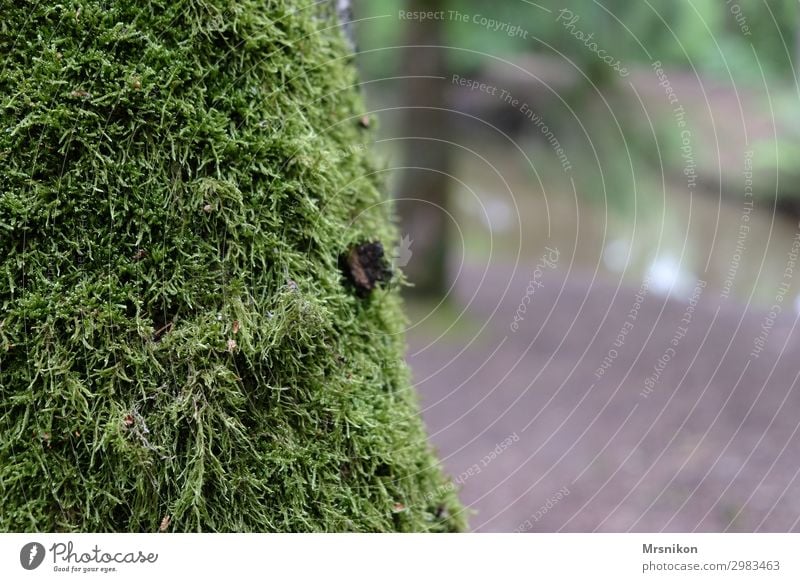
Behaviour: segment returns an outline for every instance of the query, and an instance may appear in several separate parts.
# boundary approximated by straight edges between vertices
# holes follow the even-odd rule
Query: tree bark
[[[412,284],[411,294],[424,296],[439,296],[447,289],[447,261],[448,233],[452,225],[447,213],[452,166],[452,146],[445,143],[451,140],[451,114],[446,113],[448,80],[433,76],[446,76],[447,49],[444,45],[443,28],[440,20],[426,20],[422,22],[408,22],[406,48],[403,55],[403,75],[411,78],[404,79],[406,113],[403,125],[405,141],[405,164],[397,194],[397,208],[401,218],[402,233],[411,239],[412,258],[403,270]],[[408,10],[443,10],[445,3],[440,1],[410,0]]]

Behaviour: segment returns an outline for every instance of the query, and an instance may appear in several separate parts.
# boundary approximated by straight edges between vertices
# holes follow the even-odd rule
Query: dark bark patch
[[[365,297],[380,283],[387,283],[391,278],[393,273],[385,257],[383,245],[379,242],[371,242],[354,246],[346,253],[340,256],[339,261],[340,266],[345,276],[355,287],[360,297]]]

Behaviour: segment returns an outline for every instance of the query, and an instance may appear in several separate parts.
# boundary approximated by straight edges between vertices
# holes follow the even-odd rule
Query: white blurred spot
[[[477,193],[478,197],[470,195],[458,196],[455,198],[458,209],[468,215],[476,218],[481,221],[486,228],[493,232],[506,232],[511,226],[513,218],[513,211],[511,205],[503,199],[494,197],[491,193],[483,191]]]
[[[651,263],[648,270],[649,288],[655,293],[664,296],[675,295],[682,296],[688,293],[697,278],[691,273],[681,268],[681,263],[673,256],[667,255],[660,257],[656,257]]]
[[[628,241],[620,238],[613,241],[607,244],[603,252],[603,261],[607,269],[617,272],[623,271],[629,264],[631,252],[631,248]]]
[[[490,198],[484,202],[485,213],[482,213],[482,218],[484,223],[489,230],[493,232],[502,232],[507,231],[510,226],[512,217],[512,212],[508,203],[501,199],[494,199]]]

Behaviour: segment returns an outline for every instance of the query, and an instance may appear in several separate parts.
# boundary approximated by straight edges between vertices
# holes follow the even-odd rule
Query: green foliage
[[[56,4],[0,0],[0,305],[0,530],[156,531],[162,522],[170,531],[447,531],[465,528],[463,512],[427,444],[403,361],[402,319],[397,292],[381,288],[362,299],[343,283],[336,258],[355,242],[394,240],[370,160],[355,144],[367,140],[347,50],[328,15],[305,4],[283,0],[72,1]]]
[[[800,156],[800,121],[796,113],[797,97],[791,90],[773,90],[769,105],[771,114],[775,117],[775,124],[779,131],[776,136],[764,135],[756,138],[752,143],[754,172],[758,186],[755,193],[766,199],[770,204],[773,198],[794,203],[800,198],[800,192],[797,187],[800,171],[797,161]]]
[[[511,36],[474,22],[445,18],[442,23],[446,30],[448,58],[456,70],[471,70],[480,65],[493,65],[490,56],[508,57],[532,51],[561,58],[559,52],[584,71],[596,65],[597,57],[568,34],[556,19],[561,9],[567,9],[580,19],[577,27],[588,34],[609,54],[618,56],[628,68],[658,60],[670,67],[688,68],[690,63],[700,72],[712,72],[727,78],[732,75],[738,82],[761,82],[760,67],[769,75],[786,77],[791,75],[791,58],[800,19],[796,0],[652,0],[648,2],[632,2],[628,0],[573,0],[565,4],[543,1],[533,3],[523,0],[489,3],[482,0],[439,0],[430,3],[430,10],[454,10],[520,26],[529,33],[523,37]],[[398,11],[407,7],[403,0],[361,0],[357,2],[359,17],[367,19],[358,26],[363,49],[403,45],[403,28],[414,22],[398,20]],[[380,76],[395,68],[399,51],[390,49],[366,54],[363,61],[373,75]]]

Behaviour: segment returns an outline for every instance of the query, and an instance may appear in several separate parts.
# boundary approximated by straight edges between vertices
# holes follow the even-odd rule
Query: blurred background
[[[799,341],[795,327],[800,306],[799,98],[800,10],[795,0],[573,0],[568,3],[520,0],[355,0],[351,23],[370,123],[379,126],[379,139],[362,145],[376,153],[396,204],[401,238],[389,253],[407,280],[409,360],[432,440],[471,511],[475,531],[793,531],[800,530]]]

